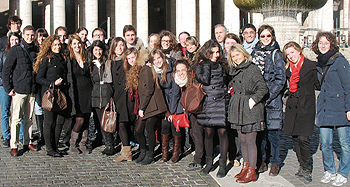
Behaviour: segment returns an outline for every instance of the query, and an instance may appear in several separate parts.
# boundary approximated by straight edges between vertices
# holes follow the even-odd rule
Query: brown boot
[[[162,150],[162,158],[159,160],[162,162],[166,162],[168,158],[168,154],[169,144],[170,135],[167,135],[161,134]]]
[[[271,164],[271,168],[269,174],[271,176],[277,176],[279,174],[280,166],[277,164]]]
[[[120,156],[113,159],[113,161],[117,162],[126,161],[132,161],[132,157],[131,146],[122,146],[121,154]]]
[[[262,162],[258,171],[258,173],[262,173],[268,170],[268,166],[266,165],[265,161],[262,161]]]
[[[250,167],[249,166],[246,172],[245,176],[244,176],[241,178],[236,180],[236,182],[241,183],[247,183],[251,181],[256,181],[257,179],[257,177],[255,169],[256,168]]]
[[[249,163],[247,162],[243,162],[242,168],[240,172],[241,173],[236,174],[235,177],[236,178],[240,179],[241,178],[246,175],[244,174],[247,172],[249,165]]]
[[[181,148],[181,136],[173,136],[173,153],[172,157],[170,161],[171,163],[175,163],[178,162],[178,161],[180,157],[181,151],[180,146]]]
[[[82,150],[82,153],[87,154],[91,153],[89,152],[91,151],[87,148],[86,144],[88,137],[88,129],[84,130],[82,133],[82,137],[80,142],[79,143],[79,148],[81,152]]]
[[[72,130],[71,133],[71,137],[69,143],[70,144],[69,149],[69,153],[80,153],[76,146],[76,143],[79,136],[79,133],[75,132]]]

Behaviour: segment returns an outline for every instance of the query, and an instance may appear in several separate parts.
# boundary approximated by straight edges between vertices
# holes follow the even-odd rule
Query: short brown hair
[[[320,32],[318,33],[317,33],[315,41],[312,44],[312,51],[317,54],[320,54],[320,52],[318,48],[318,44],[321,37],[325,37],[330,43],[330,50],[340,51],[339,50],[339,48],[338,43],[336,39],[336,36],[330,32]]]

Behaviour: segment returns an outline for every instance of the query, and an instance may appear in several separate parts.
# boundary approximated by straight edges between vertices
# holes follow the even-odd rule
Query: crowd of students
[[[262,25],[257,30],[253,24],[246,24],[241,31],[243,43],[238,35],[228,32],[225,26],[221,24],[215,25],[215,39],[208,40],[201,47],[196,37],[184,31],[179,34],[179,43],[172,32],[166,30],[149,35],[149,46],[145,47],[141,39],[137,37],[135,28],[131,25],[124,25],[123,37],[113,37],[105,43],[106,32],[99,27],[92,31],[92,42],[87,40],[88,30],[82,27],[69,36],[66,27],[58,27],[51,36],[42,27],[36,30],[31,26],[27,26],[20,32],[22,21],[18,16],[11,16],[8,21],[9,33],[0,39],[1,53],[0,57],[1,79],[0,93],[1,99],[1,124],[4,141],[3,145],[11,148],[10,155],[18,156],[18,142],[22,143],[25,150],[38,151],[38,147],[33,144],[32,129],[34,114],[40,135],[38,144],[46,146],[46,154],[53,157],[61,157],[66,153],[58,150],[62,127],[65,132],[64,143],[69,145],[69,154],[90,153],[96,145],[104,144],[105,148],[102,153],[108,155],[115,155],[115,133],[106,132],[99,126],[105,108],[113,97],[117,113],[117,132],[122,145],[120,155],[114,161],[132,161],[131,141],[139,143],[139,156],[133,161],[144,165],[154,163],[154,154],[157,140],[161,143],[162,156],[160,162],[178,162],[184,149],[184,141],[188,132],[194,148],[194,160],[186,168],[192,170],[201,169],[201,173],[205,175],[212,171],[214,158],[215,134],[218,134],[220,156],[217,176],[221,178],[226,176],[227,161],[238,167],[243,156],[242,169],[236,176],[237,182],[245,183],[257,180],[257,174],[267,171],[269,165],[271,176],[277,176],[281,168],[280,149],[280,130],[291,136],[300,167],[295,175],[302,178],[306,183],[312,181],[312,160],[310,151],[309,138],[312,135],[316,117],[316,125],[320,127],[321,147],[325,172],[320,182],[341,186],[346,183],[350,168],[350,67],[348,61],[340,54],[335,35],[326,31],[318,33],[312,47],[317,57],[317,63],[308,59],[302,55],[302,48],[295,41],[288,42],[281,51],[275,36],[274,28],[268,25]],[[186,89],[194,83],[201,83],[206,94],[201,114],[188,113],[179,102]],[[67,97],[67,108],[63,110],[46,110],[41,108],[43,93],[52,87],[59,88]],[[342,151],[338,170],[335,169],[332,147],[332,130],[337,130]],[[187,129],[176,127],[173,122],[174,114],[186,114],[191,126]],[[89,131],[89,120],[92,113],[96,131]],[[170,139],[173,145],[171,159],[169,152]],[[93,141],[88,139],[90,133],[94,133],[96,137]],[[19,136],[21,124],[23,128],[23,141]],[[316,103],[315,89],[321,90]]]

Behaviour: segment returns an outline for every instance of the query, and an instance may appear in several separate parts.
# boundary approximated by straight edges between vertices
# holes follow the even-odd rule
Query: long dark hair
[[[126,43],[124,39],[120,37],[116,37],[112,39],[110,47],[108,56],[108,60],[114,60],[114,59],[116,56],[115,51],[114,53],[116,46],[117,48],[117,43],[118,45],[119,41],[122,41],[124,45],[124,49],[123,53],[125,53],[126,47]]]
[[[41,47],[40,46],[37,40],[39,36],[44,36],[46,39],[49,35],[46,29],[44,28],[39,28],[35,31],[34,42],[37,47]]]
[[[106,47],[104,43],[103,42],[99,40],[96,40],[91,44],[90,49],[88,53],[88,59],[90,70],[91,75],[92,73],[92,68],[94,64],[93,61],[94,60],[96,59],[93,54],[93,51],[94,47],[99,47],[103,50],[101,58],[99,60],[101,64],[101,69],[104,69],[104,66],[107,59],[106,51]]]
[[[217,63],[219,63],[227,70],[229,69],[228,65],[223,54],[223,53],[222,49],[220,45],[216,40],[212,39],[210,39],[200,48],[194,57],[194,67],[199,63],[202,61],[210,61],[210,56],[212,53],[211,49],[214,47],[218,47],[220,55],[217,61]]]
[[[8,41],[4,50],[6,52],[8,52],[10,49],[11,48],[10,39],[12,36],[16,36],[19,40],[20,42],[21,38],[21,37],[18,32],[11,32],[8,37]]]

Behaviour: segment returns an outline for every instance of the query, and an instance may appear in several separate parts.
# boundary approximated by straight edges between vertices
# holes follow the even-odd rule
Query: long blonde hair
[[[154,57],[157,53],[163,59],[163,63],[161,68],[163,71],[162,75],[161,82],[164,83],[167,81],[167,75],[166,77],[168,67],[168,63],[167,62],[164,54],[161,49],[153,49],[149,55],[149,62],[153,65],[154,65],[153,60],[154,62]],[[152,68],[153,78],[156,83],[156,84],[159,88],[158,74],[155,71],[153,67]]]
[[[81,56],[81,58],[84,64],[86,61],[86,54],[84,45],[79,36],[75,34],[70,34],[72,35],[69,35],[68,45],[67,46],[70,53],[70,58],[72,59],[76,59],[77,61],[75,54],[75,53],[72,47],[71,46],[72,43],[74,39],[78,40],[78,41],[81,45],[79,53]]]
[[[288,58],[287,59],[286,49],[291,48],[289,47],[293,47],[296,51],[300,52],[300,55],[302,55],[302,50],[301,46],[297,43],[293,41],[292,41],[288,42],[288,43],[284,45],[282,54],[283,58],[284,61],[286,62],[285,69],[288,69],[290,65],[290,62]]]
[[[231,53],[236,51],[242,53],[246,60],[246,62],[248,62],[252,60],[252,57],[245,49],[241,44],[235,43],[237,44],[233,44],[229,51],[228,56],[228,63],[230,67],[237,67],[237,65],[233,60],[231,56]]]
[[[37,56],[36,61],[33,67],[34,72],[37,72],[40,64],[41,64],[43,59],[46,57],[50,58],[49,59],[49,63],[51,60],[52,55],[53,57],[53,51],[52,53],[51,47],[54,41],[57,40],[59,41],[59,36],[55,34],[54,34],[45,39],[42,44],[40,51]],[[62,50],[61,49],[60,53],[63,57],[64,58],[66,57],[62,54]]]
[[[139,72],[141,69],[141,67],[137,62],[139,58],[139,53],[137,49],[133,47],[131,48],[126,49],[122,58],[123,64],[123,68],[126,74],[126,81],[125,90],[131,92],[137,90],[138,84]],[[128,63],[127,56],[131,54],[135,54],[136,58],[134,66],[132,66]]]

